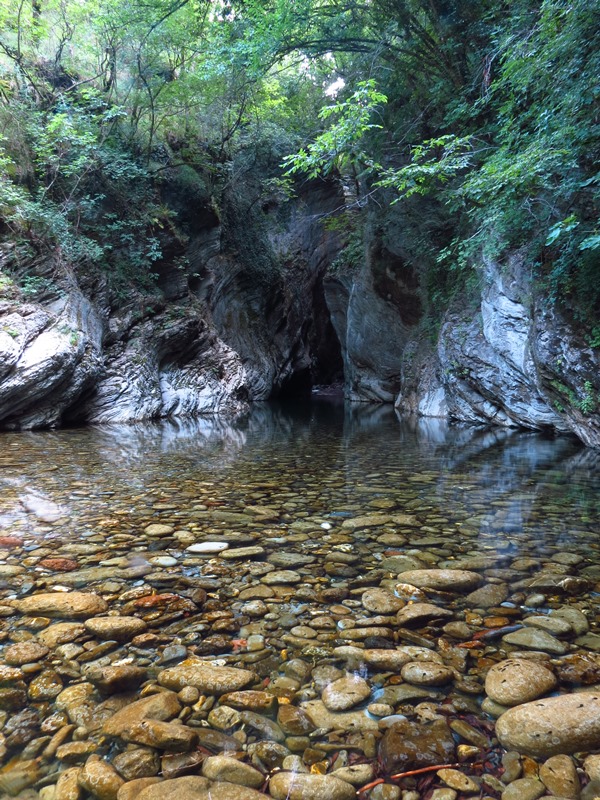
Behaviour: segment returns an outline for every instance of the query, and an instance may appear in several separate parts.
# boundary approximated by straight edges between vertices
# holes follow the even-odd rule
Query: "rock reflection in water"
[[[578,797],[580,775],[595,793],[600,757],[580,755],[600,751],[596,685],[600,683],[600,636],[596,631],[600,561],[598,550],[598,456],[569,438],[550,439],[538,434],[462,427],[435,420],[399,420],[391,407],[320,402],[297,409],[263,405],[238,419],[216,418],[36,433],[5,433],[0,436],[0,642],[0,789],[8,795],[45,800],[154,798],[252,800],[261,796],[351,798],[365,784],[374,800],[397,796],[395,783],[413,800],[428,797],[433,788],[498,797],[504,789]],[[569,724],[573,691],[584,687],[576,702],[577,726]]]

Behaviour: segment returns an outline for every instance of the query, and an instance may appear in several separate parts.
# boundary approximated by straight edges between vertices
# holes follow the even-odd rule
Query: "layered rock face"
[[[153,292],[136,292],[116,303],[104,277],[83,274],[79,286],[72,276],[45,304],[0,300],[0,426],[11,428],[38,428],[76,422],[101,423],[241,411],[251,401],[307,392],[311,385],[344,381],[347,400],[395,404],[399,412],[464,421],[468,423],[575,433],[586,445],[600,447],[600,349],[592,347],[557,308],[538,296],[530,270],[517,254],[502,264],[482,263],[479,288],[444,312],[439,328],[431,328],[431,298],[427,296],[423,270],[399,243],[402,235],[369,235],[363,263],[353,270],[328,270],[340,250],[340,238],[321,223],[344,207],[344,198],[332,183],[313,183],[293,203],[265,205],[257,218],[251,200],[225,202],[222,218],[205,206],[181,208],[189,230],[186,245],[158,266],[158,284]]]
[[[352,279],[337,279],[327,283],[327,298],[344,353],[346,397],[352,400],[394,402],[399,412],[428,417],[447,418],[470,423],[574,433],[589,446],[600,446],[600,351],[591,347],[561,315],[558,309],[535,298],[532,276],[520,257],[514,257],[506,264],[487,263],[482,267],[480,295],[448,310],[435,337],[421,325],[423,293],[417,275],[394,253],[380,249],[375,257],[368,257],[359,275]]]
[[[220,220],[200,208],[179,268],[167,263],[158,269],[158,286],[151,292],[132,291],[116,303],[103,278],[82,274],[83,288],[74,281],[60,285],[49,301],[24,304],[11,299],[0,303],[0,426],[7,428],[44,428],[72,422],[101,423],[241,411],[251,400],[262,400],[285,391],[286,384],[306,389],[314,382],[341,376],[341,357],[322,292],[322,274],[338,248],[336,235],[325,232],[318,220],[340,201],[329,186],[300,199],[285,224],[274,220],[267,236],[257,242],[252,230],[243,231],[244,219],[237,220],[256,263],[249,265],[244,252],[237,252],[225,241]],[[271,271],[261,270],[266,261]]]

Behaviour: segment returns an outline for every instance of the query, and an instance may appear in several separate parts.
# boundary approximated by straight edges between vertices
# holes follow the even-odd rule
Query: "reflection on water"
[[[284,526],[298,516],[350,511],[366,507],[379,495],[396,498],[400,507],[407,504],[440,516],[437,527],[450,534],[465,529],[471,537],[475,529],[486,546],[506,546],[508,540],[531,553],[547,544],[590,546],[585,533],[595,533],[599,512],[600,454],[582,447],[571,437],[553,439],[537,434],[501,429],[494,430],[452,426],[438,419],[399,421],[391,407],[356,405],[348,407],[323,402],[296,408],[256,405],[248,415],[235,420],[216,417],[43,432],[0,434],[0,524],[23,533],[79,536],[103,514],[127,514],[127,529],[161,518],[160,499],[168,498],[170,514],[175,506],[182,515],[194,496],[194,486],[210,483],[220,501],[237,510],[257,500],[282,510],[277,522]],[[293,496],[293,509],[282,508]]]

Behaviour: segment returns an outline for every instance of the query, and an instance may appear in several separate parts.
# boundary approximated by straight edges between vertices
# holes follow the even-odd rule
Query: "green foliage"
[[[425,0],[271,0],[229,0],[215,4],[205,0],[47,0],[43,3],[0,0],[0,218],[4,235],[13,242],[9,263],[21,278],[35,261],[50,251],[61,265],[94,264],[122,286],[133,277],[150,286],[163,257],[165,237],[179,237],[177,217],[165,205],[178,193],[181,206],[206,208],[223,221],[226,239],[258,270],[270,275],[266,209],[290,196],[290,177],[338,175],[344,187],[348,216],[362,210],[349,224],[345,246],[334,269],[351,269],[361,262],[364,227],[389,207],[412,231],[406,238],[429,246],[424,271],[433,306],[442,305],[470,284],[482,256],[500,259],[515,248],[525,253],[537,271],[539,290],[593,328],[600,309],[599,146],[600,40],[596,7],[585,0],[523,0],[503,5],[490,0],[441,2]],[[234,219],[255,227],[254,244],[235,240]],[[406,258],[421,269],[419,252],[409,248]]]
[[[350,167],[361,170],[375,168],[371,158],[362,149],[365,134],[375,129],[381,129],[381,125],[371,122],[378,108],[387,102],[387,97],[376,89],[375,80],[360,81],[356,89],[348,99],[322,108],[318,116],[324,121],[333,120],[329,128],[319,134],[308,148],[302,148],[296,153],[285,157],[283,164],[287,169],[286,175],[304,171],[311,179],[322,173],[328,174],[335,170],[342,173]]]

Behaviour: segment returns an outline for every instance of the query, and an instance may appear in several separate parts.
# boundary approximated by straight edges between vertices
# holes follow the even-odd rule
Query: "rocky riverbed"
[[[439,439],[406,428],[400,443],[384,421],[312,429],[279,418],[276,428],[229,428],[218,435],[163,436],[144,430],[7,435],[3,438],[0,558],[0,791],[23,800],[288,800],[463,800],[467,798],[530,800],[545,797],[591,800],[600,795],[600,564],[596,473],[573,442],[458,432]]]

